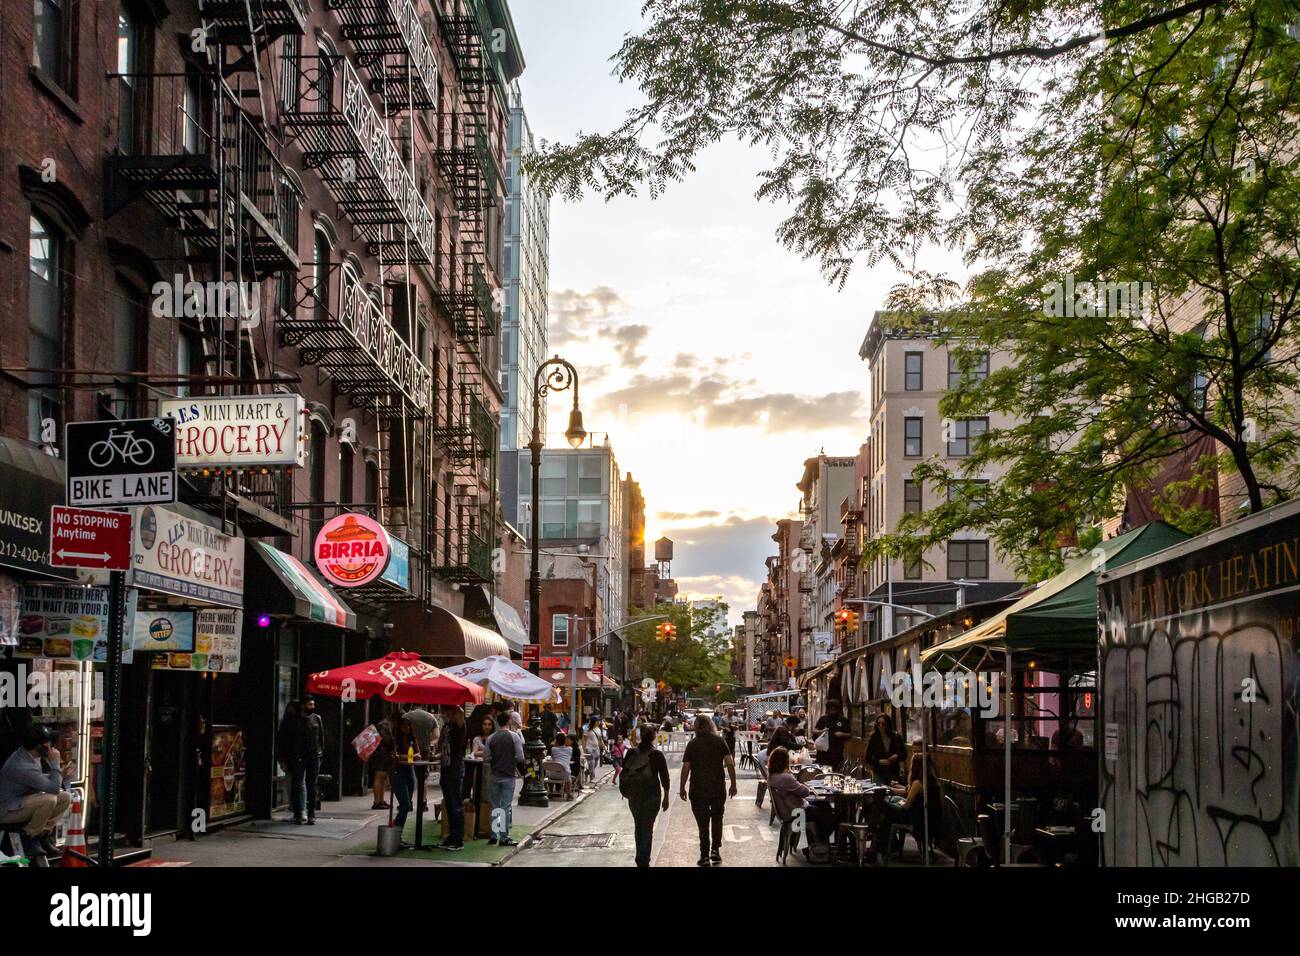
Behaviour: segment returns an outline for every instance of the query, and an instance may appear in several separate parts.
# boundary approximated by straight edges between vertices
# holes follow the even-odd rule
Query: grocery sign
[[[392,552],[392,544],[384,527],[372,518],[354,513],[345,513],[337,516],[326,523],[316,537],[313,552],[316,565],[329,582],[344,587],[356,587],[369,583],[383,574]]]
[[[144,506],[138,514],[133,533],[133,583],[138,587],[232,607],[242,607],[244,587],[244,539],[227,535],[210,526],[164,508]]]
[[[176,424],[176,463],[179,468],[215,467],[304,466],[306,451],[306,414],[303,397],[284,393],[264,396],[202,397],[162,400],[161,414],[173,417]]]

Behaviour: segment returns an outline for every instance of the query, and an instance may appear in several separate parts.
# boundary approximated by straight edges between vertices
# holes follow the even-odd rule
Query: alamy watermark
[[[152,289],[152,312],[155,316],[171,318],[215,318],[219,317],[238,318],[242,330],[258,327],[260,319],[259,305],[260,287],[258,283],[223,280],[204,281],[186,280],[182,274],[175,274],[170,282],[163,280],[155,283]]]
[[[1042,287],[1044,315],[1056,318],[1085,317],[1121,317],[1146,319],[1154,313],[1154,290],[1150,281],[1076,281],[1074,275],[1066,275],[1063,281],[1049,283]]]
[[[100,671],[92,675],[81,670],[57,670],[52,672],[36,669],[29,670],[25,664],[19,663],[14,672],[0,671],[0,709],[21,707],[33,709],[80,708],[89,690],[88,716],[93,720],[102,717],[104,705],[103,686],[103,675]]]
[[[999,696],[1000,676],[998,672],[949,672],[929,671],[922,674],[919,663],[913,663],[911,670],[896,671],[891,678],[889,695],[892,705],[901,708],[917,708],[926,707],[948,709],[965,708],[978,709],[981,717],[988,719],[997,717],[999,710]]]

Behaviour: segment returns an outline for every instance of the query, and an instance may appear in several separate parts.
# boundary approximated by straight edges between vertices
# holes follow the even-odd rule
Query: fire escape
[[[117,98],[118,134],[115,148],[105,161],[104,214],[111,218],[143,200],[158,212],[177,241],[172,267],[188,281],[230,281],[241,290],[275,276],[292,276],[299,270],[298,219],[304,199],[266,132],[260,77],[255,70],[257,53],[273,40],[305,32],[306,0],[200,0],[200,10],[208,46],[180,72],[119,72],[106,77]],[[262,468],[183,476],[182,499],[239,526],[250,536],[282,535],[293,528],[284,508],[293,496],[287,472]],[[238,380],[258,380],[257,355],[238,316],[194,316],[204,354],[195,357],[195,371]]]
[[[300,349],[301,360],[348,397],[352,407],[376,419],[379,436],[378,500],[373,503],[379,518],[411,547],[412,597],[427,598],[432,548],[430,516],[434,508],[429,477],[432,473],[433,377],[416,335],[421,308],[411,277],[411,265],[434,263],[435,221],[410,171],[414,142],[405,151],[393,140],[390,119],[410,110],[430,108],[436,101],[437,77],[434,56],[410,2],[334,0],[330,3],[367,76],[366,82],[345,56],[323,53],[293,58],[279,115],[286,131],[303,151],[305,168],[314,171],[336,202],[339,216],[349,221],[379,265],[380,282],[367,284],[352,262],[329,263],[302,276],[280,328],[280,343]]]
[[[503,74],[492,46],[492,24],[482,0],[471,0],[438,17],[442,35],[452,55],[459,91],[459,105],[449,98],[439,118],[439,145],[435,157],[457,213],[452,225],[455,266],[444,275],[446,285],[439,292],[439,303],[454,329],[455,351],[446,412],[434,435],[447,449],[453,475],[453,495],[461,535],[442,549],[433,571],[452,581],[488,583],[494,579],[490,558],[496,537],[496,507],[497,425],[485,402],[484,361],[499,328],[498,312],[486,273],[488,260],[487,221],[495,208],[502,179],[492,148],[489,124],[491,98],[495,89],[499,102],[505,102]]]

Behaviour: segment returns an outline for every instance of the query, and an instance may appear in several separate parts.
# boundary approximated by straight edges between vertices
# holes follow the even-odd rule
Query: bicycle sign
[[[67,473],[67,503],[71,506],[118,506],[171,503],[176,500],[176,449],[174,420],[169,417],[69,423],[66,427]]]

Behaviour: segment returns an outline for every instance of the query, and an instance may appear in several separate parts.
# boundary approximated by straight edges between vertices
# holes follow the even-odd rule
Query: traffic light
[[[721,690],[721,686],[723,686],[719,683],[715,683],[715,693],[720,692]]]
[[[835,616],[836,622],[839,626],[847,628],[850,626],[850,619],[852,612],[847,608],[842,608],[837,611]]]
[[[663,623],[659,623],[656,628],[656,641],[664,641],[666,636],[666,625]]]
[[[677,630],[675,625],[670,622],[663,624],[665,639],[669,641],[674,641],[677,637]]]
[[[858,612],[850,610],[848,620],[848,627],[850,631],[858,631],[860,619]]]

